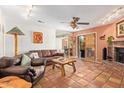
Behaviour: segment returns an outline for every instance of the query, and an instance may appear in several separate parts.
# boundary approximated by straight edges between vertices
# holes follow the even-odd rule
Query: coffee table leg
[[[53,70],[55,68],[55,64],[53,64],[52,67]]]
[[[72,64],[73,67],[73,71],[76,72],[76,68],[74,62]]]
[[[61,70],[62,76],[65,76],[65,70],[64,65],[61,65]]]

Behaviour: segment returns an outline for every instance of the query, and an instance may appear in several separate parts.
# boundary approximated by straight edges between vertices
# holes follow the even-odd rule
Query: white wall
[[[62,39],[65,39],[63,37],[60,37],[56,38],[56,45],[57,51],[62,52],[63,52],[62,45]]]
[[[56,49],[56,30],[51,28],[40,25],[34,25],[30,23],[31,24],[25,23],[23,23],[19,20],[11,20],[11,16],[10,18],[8,17],[6,17],[5,22],[5,32],[9,31],[10,30],[15,26],[18,26],[25,35],[23,36],[18,36],[19,40],[18,44],[19,48],[19,54],[22,53],[26,52],[30,50],[46,49]],[[14,56],[15,53],[15,49],[14,44],[15,44],[14,40],[14,36],[12,35],[10,35],[6,34],[5,37],[5,55],[8,56]],[[32,32],[42,32],[43,34],[43,43],[41,44],[35,44],[34,45],[33,40],[32,36],[33,38]]]
[[[4,37],[3,32],[3,28],[2,30],[3,22],[3,18],[1,8],[0,11],[0,56],[1,58],[4,54],[4,40],[3,35]]]
[[[9,15],[7,14],[0,8],[0,57],[5,56],[3,55],[8,56],[14,56],[15,54],[15,48],[14,44],[15,44],[14,40],[14,36],[13,35],[9,35],[5,33],[14,27],[17,26],[21,29],[21,32],[22,30],[25,34],[25,36],[18,36],[19,40],[18,44],[19,48],[19,54],[22,53],[23,53],[30,50],[47,49],[56,49],[56,30],[49,27],[45,26],[41,24],[36,24],[35,26],[35,23],[27,21],[23,19],[22,21],[22,19],[17,17],[18,18]],[[44,33],[43,34],[43,43],[41,44],[33,44],[32,32],[36,32],[35,31]],[[4,26],[4,32],[3,29],[1,27],[3,24]]]

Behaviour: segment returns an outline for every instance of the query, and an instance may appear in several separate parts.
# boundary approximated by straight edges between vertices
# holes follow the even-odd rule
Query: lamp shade
[[[7,34],[15,34],[20,35],[24,35],[24,33],[17,27],[12,28],[9,32],[8,30]]]

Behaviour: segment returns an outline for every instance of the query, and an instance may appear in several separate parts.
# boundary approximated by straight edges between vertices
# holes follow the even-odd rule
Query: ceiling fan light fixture
[[[70,28],[71,27],[74,29],[78,29],[80,27],[77,25],[89,25],[91,23],[87,22],[78,22],[80,18],[78,17],[72,17],[72,20],[69,22]],[[68,22],[59,22],[62,23],[68,23]]]
[[[73,29],[78,28],[75,24],[74,26],[71,26]]]
[[[73,22],[71,22],[70,25],[74,30],[77,26],[77,24]]]

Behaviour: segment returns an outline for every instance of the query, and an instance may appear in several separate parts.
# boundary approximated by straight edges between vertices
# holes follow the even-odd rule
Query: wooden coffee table
[[[76,58],[71,58],[73,57],[67,58],[61,57],[59,58],[51,60],[53,61],[53,69],[56,67],[60,69],[61,71],[62,76],[65,76],[65,70],[64,66],[67,65],[74,67],[73,68],[74,73],[76,70],[76,68],[74,62],[76,62]]]

